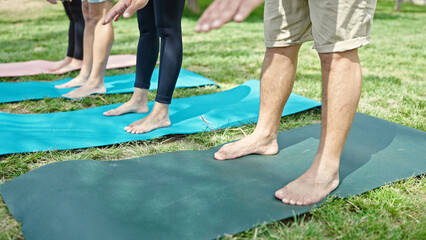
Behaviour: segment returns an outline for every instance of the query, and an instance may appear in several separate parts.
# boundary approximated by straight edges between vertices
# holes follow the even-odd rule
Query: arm
[[[119,1],[107,14],[103,22],[103,24],[107,24],[111,22],[113,18],[117,22],[122,15],[125,18],[130,18],[137,10],[141,9],[146,6],[149,0],[119,0]]]
[[[219,28],[228,22],[232,20],[237,22],[241,22],[247,18],[252,11],[264,2],[264,0],[215,0],[204,12],[198,22],[195,28],[196,32],[207,32],[213,29]]]

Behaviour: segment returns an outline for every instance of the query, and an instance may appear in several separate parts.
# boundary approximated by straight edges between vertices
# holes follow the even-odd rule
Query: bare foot
[[[233,159],[247,155],[251,154],[272,155],[276,154],[278,151],[278,146],[276,136],[261,136],[255,132],[238,141],[224,145],[214,155],[215,159],[220,160]]]
[[[55,66],[49,69],[48,70],[48,71],[53,73],[54,72],[59,69],[67,65],[72,62],[73,58],[66,56],[65,59],[61,60],[56,62]]]
[[[64,97],[73,99],[77,99],[82,98],[88,96],[92,94],[101,93],[106,93],[106,89],[103,84],[101,86],[90,84],[86,84],[66,94],[62,95]]]
[[[329,168],[331,167],[325,166],[321,167],[314,163],[307,171],[298,178],[284,187],[279,190],[275,192],[275,197],[279,199],[284,203],[292,205],[310,205],[318,202],[323,199],[339,185],[338,167],[336,171]]]
[[[163,104],[156,102],[152,111],[149,115],[142,119],[134,122],[128,126],[123,129],[129,133],[136,134],[140,134],[149,132],[155,129],[156,129],[164,127],[168,127],[172,124],[169,118],[168,109],[169,104]]]
[[[61,74],[68,73],[68,72],[76,70],[81,69],[82,65],[82,60],[73,59],[69,64],[65,65],[60,68],[59,68],[54,71],[51,72],[54,74]]]
[[[88,78],[78,75],[78,76],[71,80],[65,83],[59,85],[55,85],[55,88],[58,89],[71,88],[83,86],[88,80]]]
[[[146,103],[144,104],[129,101],[119,106],[118,108],[112,109],[103,113],[103,115],[108,116],[118,116],[127,113],[144,113],[148,112],[148,107]]]
[[[144,113],[148,112],[148,107],[147,103],[148,101],[148,89],[144,89],[136,87],[135,88],[132,97],[129,101],[123,104],[117,108],[116,109],[112,109],[103,113],[103,115],[108,116],[115,116],[122,115],[122,114],[135,112],[138,113]],[[163,106],[165,113],[169,114],[167,113],[169,112],[165,109],[169,107],[167,106],[169,105]]]

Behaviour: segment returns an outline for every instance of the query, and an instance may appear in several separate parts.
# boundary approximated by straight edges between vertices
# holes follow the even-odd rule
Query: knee
[[[101,14],[92,13],[90,16],[90,20],[92,24],[96,25],[103,17],[103,15]]]
[[[327,53],[319,53],[319,57],[321,62],[321,66],[323,69],[327,69],[329,70],[333,68],[333,66],[337,67],[338,64],[343,63],[359,63],[357,51],[357,49],[352,49],[354,50],[343,51],[345,52]]]
[[[181,31],[180,27],[169,27],[159,26],[161,27],[157,27],[157,30],[159,37],[164,38],[168,38],[173,37],[171,38],[176,38],[180,39],[181,37]]]
[[[337,58],[336,53],[320,53],[319,56],[321,63],[321,67],[325,69],[330,69],[332,64]]]
[[[139,27],[138,25],[140,35],[142,36],[142,35],[146,36],[147,35],[157,35],[156,28],[154,25],[155,24],[139,23]]]
[[[91,16],[88,10],[87,11],[83,11],[83,18],[86,23],[90,23],[91,21]]]

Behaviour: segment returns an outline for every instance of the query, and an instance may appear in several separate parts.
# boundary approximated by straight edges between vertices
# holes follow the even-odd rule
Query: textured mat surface
[[[53,150],[73,149],[108,145],[139,140],[145,140],[170,134],[187,134],[240,125],[257,121],[259,104],[259,80],[251,80],[240,86],[230,90],[218,93],[187,98],[174,99],[169,109],[172,126],[155,130],[144,134],[132,134],[125,132],[123,128],[148,114],[127,114],[122,116],[108,117],[101,115],[105,111],[117,107],[121,104],[110,105],[70,112],[65,112],[41,114],[18,114],[0,113],[0,139],[9,139],[0,145],[0,154]],[[292,94],[282,115],[292,114],[315,107],[320,106],[318,102],[298,95]],[[152,109],[154,103],[150,101],[148,109]]]
[[[13,102],[34,99],[53,98],[58,97],[71,91],[71,88],[65,89],[57,89],[53,86],[64,83],[72,79],[70,78],[49,82],[32,81],[30,82],[4,82],[0,83],[0,103],[7,102]],[[134,88],[135,74],[126,74],[122,75],[108,76],[104,78],[106,90],[108,94],[133,92]],[[176,88],[194,87],[208,85],[217,85],[217,84],[205,77],[187,70],[181,69],[176,86]],[[159,72],[156,68],[152,75],[150,90],[156,90],[158,86],[158,76]]]
[[[24,62],[4,63],[0,63],[0,77],[8,77],[29,76],[41,74],[53,74],[48,70],[56,66],[57,62],[56,61],[36,60],[31,61]],[[107,69],[122,68],[128,67],[136,65],[136,56],[134,55],[122,54],[124,55],[111,55],[108,60]],[[80,68],[76,68],[69,71],[78,70]]]
[[[13,216],[22,223],[22,230],[26,239],[209,239],[246,230],[259,223],[276,221],[309,211],[313,206],[287,206],[274,198],[274,191],[288,183],[305,171],[311,163],[319,143],[320,125],[313,125],[282,132],[278,136],[280,152],[274,156],[253,155],[230,161],[213,161],[213,154],[218,148],[202,151],[191,151],[173,152],[120,161],[110,161],[78,160],[53,163],[34,170],[0,186],[0,192]],[[358,113],[342,155],[340,172],[341,184],[332,195],[344,197],[360,194],[388,183],[412,176],[426,173],[426,133],[410,128]]]

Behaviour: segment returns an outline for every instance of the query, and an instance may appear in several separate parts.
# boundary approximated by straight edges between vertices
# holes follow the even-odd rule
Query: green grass
[[[394,1],[379,1],[371,36],[372,44],[359,50],[364,74],[364,85],[359,111],[384,119],[425,131],[425,78],[426,49],[424,43],[426,36],[426,7],[404,3],[400,13],[392,12]],[[309,213],[284,221],[261,225],[249,231],[225,238],[237,239],[332,239],[426,239],[425,177],[418,177],[391,184],[358,196],[346,199],[330,198],[323,205]],[[183,67],[203,75],[219,83],[223,88],[208,87],[176,90],[174,97],[179,98],[217,92],[234,87],[249,79],[258,79],[264,54],[262,9],[257,9],[245,23],[231,23],[216,31],[206,34],[198,34],[193,31],[198,16],[185,11],[183,20],[184,50]],[[35,168],[53,162],[77,159],[118,160],[172,151],[205,149],[240,138],[253,130],[254,124],[240,127],[190,135],[172,135],[148,141],[140,141],[98,148],[19,154],[0,156],[0,183],[17,177]],[[67,20],[61,7],[46,6],[24,12],[0,10],[0,63],[38,59],[58,60],[64,57],[67,43]],[[63,99],[48,99],[0,104],[0,111],[18,113],[38,113],[68,111],[122,102],[130,98],[131,94],[97,95],[78,101]],[[321,83],[319,60],[315,51],[311,49],[312,43],[307,43],[301,49],[297,76],[294,92],[320,101]],[[136,19],[115,22],[115,42],[112,53],[136,53],[138,33]],[[0,200],[0,239],[23,239],[19,224],[10,215],[4,202]],[[320,122],[320,110],[315,109],[283,118],[280,125],[280,131]],[[60,76],[42,75],[30,77],[1,78],[0,81],[52,80],[76,76],[77,71]],[[134,72],[134,68],[110,70],[106,74],[113,75]],[[209,1],[200,1],[202,9],[206,7]],[[148,97],[153,100],[155,92]]]

